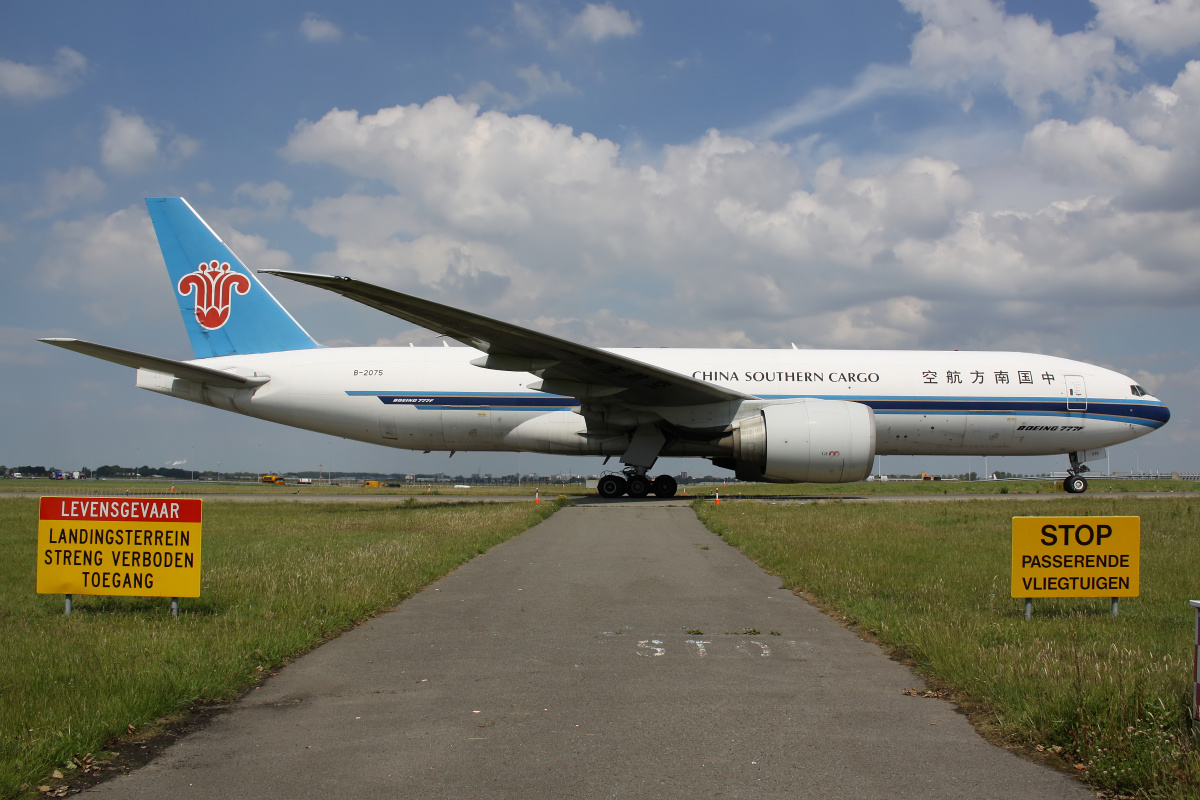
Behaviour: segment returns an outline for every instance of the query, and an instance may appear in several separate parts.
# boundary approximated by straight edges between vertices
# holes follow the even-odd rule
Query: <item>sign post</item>
[[[65,614],[71,614],[73,594],[166,597],[172,598],[172,615],[178,615],[178,598],[200,596],[202,500],[178,498],[163,499],[60,497],[42,497],[40,504],[37,565],[37,592],[41,594],[65,594]]]
[[[1135,516],[1118,517],[1013,517],[1012,546],[1011,597],[1025,599],[1025,618],[1032,618],[1032,599],[1040,597],[1110,597],[1113,617],[1117,616],[1119,597],[1138,597],[1140,574],[1140,518]]]
[[[1191,714],[1193,730],[1200,721],[1200,601],[1192,600],[1188,603],[1196,611],[1194,656],[1193,673],[1193,700]]]

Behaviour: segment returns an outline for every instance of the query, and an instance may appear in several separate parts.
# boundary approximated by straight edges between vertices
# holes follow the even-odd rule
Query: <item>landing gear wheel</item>
[[[677,481],[672,477],[668,475],[659,475],[653,481],[651,490],[658,498],[669,498],[675,496],[678,486]]]
[[[597,484],[597,488],[598,494],[602,497],[611,499],[619,497],[626,492],[627,486],[625,479],[616,475],[605,475],[600,478]]]
[[[1069,493],[1082,493],[1086,491],[1087,487],[1087,481],[1081,475],[1068,476],[1064,481],[1064,490]]]
[[[651,487],[650,481],[643,476],[634,476],[628,479],[627,486],[627,492],[630,497],[635,498],[642,498],[649,494]]]

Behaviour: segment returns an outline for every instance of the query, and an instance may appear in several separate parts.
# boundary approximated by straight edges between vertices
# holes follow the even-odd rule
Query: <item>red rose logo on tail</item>
[[[195,302],[195,315],[201,327],[207,330],[214,330],[223,326],[228,320],[230,312],[230,302],[233,291],[244,296],[251,288],[250,280],[240,273],[231,271],[229,263],[214,261],[199,264],[198,269],[180,279],[177,288],[180,295],[186,296],[194,290],[196,295]]]

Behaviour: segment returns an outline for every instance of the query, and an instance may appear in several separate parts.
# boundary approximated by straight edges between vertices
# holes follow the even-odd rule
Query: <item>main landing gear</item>
[[[1077,453],[1069,453],[1070,467],[1068,471],[1068,477],[1064,480],[1063,487],[1066,492],[1076,494],[1085,492],[1087,488],[1088,484],[1086,480],[1082,475],[1083,472],[1090,471],[1088,467],[1080,462]]]
[[[656,496],[662,498],[674,497],[678,487],[677,481],[669,475],[660,475],[651,479],[643,472],[631,467],[625,469],[622,474],[608,474],[601,477],[596,485],[599,495],[606,498],[616,498],[626,494],[633,498],[642,498],[652,493]]]

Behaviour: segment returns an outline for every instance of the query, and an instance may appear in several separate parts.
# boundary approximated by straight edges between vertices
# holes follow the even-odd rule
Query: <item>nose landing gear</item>
[[[1080,475],[1070,475],[1064,481],[1064,490],[1069,493],[1082,493],[1086,491],[1088,485],[1086,479]]]
[[[1068,477],[1064,480],[1063,487],[1066,492],[1075,494],[1085,492],[1087,488],[1088,484],[1082,473],[1089,471],[1088,467],[1080,462],[1078,453],[1073,452],[1069,454],[1070,463],[1070,467],[1068,471]]]

